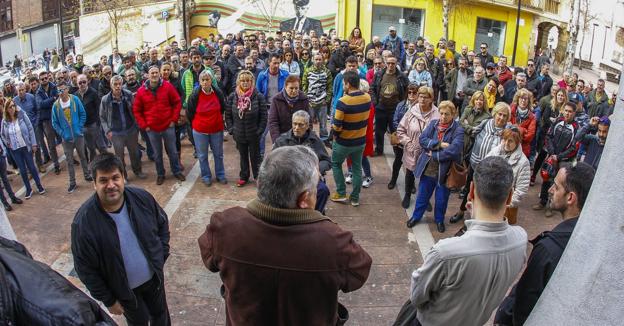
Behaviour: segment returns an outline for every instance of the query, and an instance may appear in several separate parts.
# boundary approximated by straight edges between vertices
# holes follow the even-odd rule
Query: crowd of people
[[[417,198],[407,228],[417,225],[427,211],[432,211],[438,232],[444,232],[450,194],[456,191],[463,201],[458,212],[450,217],[449,223],[459,223],[470,209],[472,220],[466,220],[462,236],[438,242],[413,276],[411,297],[399,316],[419,325],[451,325],[461,320],[464,325],[482,325],[499,305],[526,260],[527,234],[515,225],[519,206],[541,175],[540,201],[532,207],[552,217],[552,210],[562,212],[568,238],[583,205],[607,138],[615,98],[606,92],[604,79],[593,84],[566,73],[559,82],[551,79],[549,59],[541,54],[523,66],[509,67],[505,56],[491,54],[484,42],[476,53],[464,45],[458,52],[454,40],[403,40],[391,26],[385,36],[366,41],[357,27],[344,39],[317,34],[248,32],[171,43],[159,48],[104,55],[96,65],[85,64],[82,55],[66,55],[59,70],[28,75],[16,85],[5,83],[0,99],[2,110],[1,153],[19,172],[26,188],[25,200],[33,195],[29,175],[34,179],[39,195],[46,192],[39,176],[50,163],[55,174],[62,173],[57,145],[61,144],[67,162],[69,194],[77,188],[74,166],[81,165],[84,179],[96,185],[96,194],[81,207],[72,226],[72,249],[77,273],[94,298],[104,303],[112,314],[124,314],[130,324],[169,324],[162,270],[170,249],[166,215],[148,192],[124,185],[133,178],[146,179],[141,160],[144,155],[155,164],[157,186],[165,182],[164,146],[172,176],[185,182],[181,142],[188,138],[200,166],[201,180],[206,186],[228,183],[224,161],[225,132],[233,137],[240,161],[236,186],[258,185],[258,197],[245,208],[234,208],[215,214],[199,242],[205,266],[213,272],[222,271],[228,323],[244,324],[250,320],[262,320],[269,324],[333,324],[346,317],[335,293],[357,290],[368,278],[372,258],[350,236],[323,215],[328,200],[360,206],[362,188],[369,188],[374,180],[369,157],[386,155],[385,145],[388,138],[395,156],[387,189],[395,189],[402,166],[405,172],[403,208],[411,207],[411,194]],[[544,262],[540,266],[530,264],[496,316],[502,326],[526,319],[554,268]],[[7,178],[7,163],[3,157],[0,172],[9,200],[0,196],[6,210],[24,202],[16,197]],[[275,259],[271,249],[289,247],[292,253]],[[330,169],[337,188],[331,193],[324,178]],[[277,278],[306,288],[296,292],[279,284]],[[275,225],[304,230],[289,235],[276,229]],[[133,176],[129,176],[124,158],[127,149]],[[541,254],[557,262],[553,254],[534,251],[531,256]],[[290,298],[276,307],[255,302],[276,302]],[[444,287],[444,282],[457,282],[457,287]],[[462,270],[468,277],[447,272]],[[208,160],[212,151],[214,171]],[[489,266],[504,266],[492,272]],[[272,149],[266,147],[268,133]],[[447,255],[465,258],[448,260]]]

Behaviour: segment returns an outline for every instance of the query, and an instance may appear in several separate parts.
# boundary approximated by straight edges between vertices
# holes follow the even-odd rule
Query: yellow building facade
[[[422,36],[435,45],[443,35],[443,8],[441,0],[432,1],[416,0],[359,0],[359,26],[366,40],[370,40],[373,35],[384,37],[387,33],[387,27],[391,24],[397,28],[400,36],[402,32],[411,41],[415,41],[418,36]],[[455,40],[457,52],[463,44],[478,52],[480,42],[487,42],[490,46],[490,53],[496,56],[503,54],[508,57],[510,64],[513,52],[517,13],[511,4],[503,4],[499,5],[483,1],[467,1],[451,9],[449,16],[449,39]],[[525,65],[532,47],[533,14],[522,11],[516,54],[516,65]],[[348,37],[352,29],[358,25],[358,0],[338,0],[337,29],[341,37]]]

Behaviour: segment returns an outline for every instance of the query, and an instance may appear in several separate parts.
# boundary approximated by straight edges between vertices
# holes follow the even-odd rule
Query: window
[[[9,31],[13,29],[12,12],[12,4],[10,0],[0,0],[0,32],[4,32]]]
[[[418,36],[423,36],[424,18],[424,10],[420,9],[406,8],[387,6],[373,5],[372,26],[372,35],[376,35],[383,39],[384,36],[388,35],[388,28],[394,25],[397,29],[397,34],[404,40],[415,41]]]
[[[499,56],[503,54],[506,29],[506,23],[501,21],[492,20],[479,17],[477,19],[477,25],[474,48],[478,50],[481,43],[488,43],[488,52],[495,56]]]

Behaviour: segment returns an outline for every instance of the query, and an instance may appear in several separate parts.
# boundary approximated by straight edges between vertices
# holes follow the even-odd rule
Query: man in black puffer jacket
[[[169,253],[169,232],[167,215],[154,198],[146,190],[124,186],[123,162],[112,153],[105,153],[95,157],[91,165],[96,193],[81,206],[76,214],[71,227],[71,247],[76,272],[93,297],[104,304],[112,314],[124,315],[129,324],[147,325],[148,321],[153,325],[171,325],[164,288],[164,265]]]
[[[0,237],[0,325],[96,325],[100,326],[117,324],[95,302],[70,282],[45,264],[34,260],[25,247],[17,242]]]

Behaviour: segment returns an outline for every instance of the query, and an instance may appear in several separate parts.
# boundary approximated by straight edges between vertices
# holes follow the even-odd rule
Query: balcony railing
[[[523,8],[537,11],[541,11],[552,14],[558,15],[560,6],[560,0],[520,0]],[[491,0],[486,2],[492,2],[501,4],[517,6],[519,0]]]

